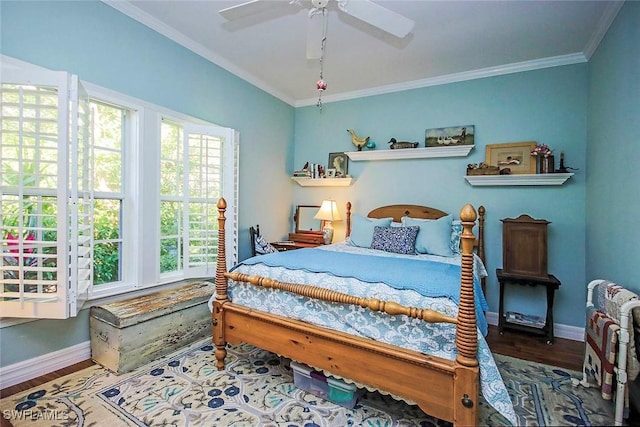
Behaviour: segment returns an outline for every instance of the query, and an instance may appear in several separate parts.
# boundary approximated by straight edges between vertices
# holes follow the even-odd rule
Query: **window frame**
[[[160,128],[163,118],[183,125],[206,129],[213,128],[224,130],[226,135],[223,153],[223,196],[227,201],[227,257],[230,264],[238,260],[237,237],[238,233],[237,216],[239,164],[238,160],[239,146],[239,135],[237,131],[205,121],[134,98],[88,82],[82,82],[92,100],[104,102],[129,109],[131,115],[126,136],[126,140],[151,141],[155,143],[127,143],[123,140],[123,155],[125,156],[124,179],[128,184],[124,190],[123,212],[127,212],[124,216],[122,225],[124,258],[138,260],[133,263],[123,262],[122,281],[90,287],[89,301],[155,287],[182,283],[196,278],[189,275],[183,270],[177,273],[160,274],[160,218],[159,214],[160,198],[159,184],[160,168]],[[145,173],[135,174],[137,170]],[[124,236],[133,235],[133,239]],[[215,272],[214,264],[211,271]]]
[[[75,317],[80,309],[150,292],[167,287],[177,286],[196,278],[183,273],[161,278],[159,262],[160,233],[159,196],[160,150],[160,125],[162,117],[169,117],[186,125],[200,126],[225,132],[225,149],[223,153],[222,195],[227,201],[226,249],[229,266],[238,260],[238,219],[237,210],[239,183],[239,135],[237,131],[211,123],[81,80],[81,76],[73,76],[83,89],[82,96],[94,101],[109,104],[125,109],[127,118],[122,146],[123,164],[122,213],[122,265],[121,280],[98,285],[90,284],[87,295],[79,295],[82,290],[79,283],[71,284],[66,273],[64,281],[67,285],[55,304],[66,306],[67,317]],[[18,81],[27,81],[38,86],[52,85],[43,75],[66,79],[72,74],[64,72],[54,72],[1,54],[3,72],[7,70],[21,77]],[[47,310],[24,310],[24,317],[0,318],[0,328],[39,319],[54,318],[41,314]],[[68,127],[61,125],[60,139],[69,140]],[[206,279],[214,279],[215,264],[207,272]],[[71,170],[63,170],[66,180],[71,174]],[[71,152],[65,158],[64,163],[69,164]],[[74,261],[68,265],[73,269]],[[214,203],[212,209],[218,209]],[[60,119],[60,123],[68,121]]]

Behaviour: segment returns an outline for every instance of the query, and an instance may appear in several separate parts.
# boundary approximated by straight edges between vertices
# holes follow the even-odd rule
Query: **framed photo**
[[[474,145],[474,125],[467,125],[465,126],[461,126],[427,129],[425,135],[425,147],[434,147],[465,145]]]
[[[511,170],[511,174],[536,174],[536,167],[535,156],[531,156],[531,152],[535,146],[536,142],[518,142],[516,143],[490,144],[486,146],[485,162],[490,166],[497,166],[501,169],[508,168]]]
[[[327,169],[335,169],[335,178],[340,178],[345,177],[348,173],[348,163],[349,157],[343,152],[337,152],[333,153],[329,153],[328,165]]]
[[[336,174],[336,169],[334,168],[327,168],[326,171],[326,178],[335,178]]]

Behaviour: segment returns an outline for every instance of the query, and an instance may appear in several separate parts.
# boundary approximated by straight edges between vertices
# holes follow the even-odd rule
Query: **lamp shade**
[[[327,221],[334,221],[341,220],[340,214],[339,214],[336,201],[334,200],[324,200],[320,208],[314,217],[316,219]]]

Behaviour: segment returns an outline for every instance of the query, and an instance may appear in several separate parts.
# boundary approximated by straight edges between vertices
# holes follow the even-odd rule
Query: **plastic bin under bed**
[[[334,378],[325,376],[322,372],[316,371],[306,365],[292,361],[291,366],[294,376],[294,383],[296,387],[300,389],[332,402],[350,409],[354,407],[357,402],[360,393],[357,387],[353,384],[348,384],[341,380]]]

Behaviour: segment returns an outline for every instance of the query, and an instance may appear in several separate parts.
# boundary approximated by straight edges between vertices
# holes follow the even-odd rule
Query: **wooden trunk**
[[[208,282],[200,282],[143,296],[90,308],[90,336],[92,359],[101,365],[118,374],[128,372],[167,354],[205,338],[211,334],[211,315],[206,303],[215,291],[215,286]]]

